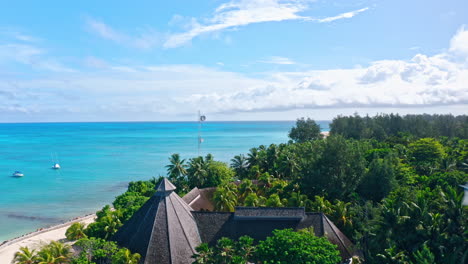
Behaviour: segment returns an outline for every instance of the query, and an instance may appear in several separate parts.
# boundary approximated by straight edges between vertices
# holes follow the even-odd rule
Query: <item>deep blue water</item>
[[[165,167],[168,163],[168,157],[173,153],[179,153],[186,159],[197,156],[197,138],[198,124],[193,122],[150,122],[146,123],[40,123],[18,124],[0,124],[0,242],[34,230],[54,224],[85,214],[94,212],[111,201],[126,188],[128,182],[134,180],[147,180],[154,176],[165,175]],[[205,140],[200,154],[212,153],[217,160],[228,162],[235,155],[248,152],[250,148],[263,144],[288,142],[287,133],[295,122],[277,122],[208,122],[203,124],[202,135]],[[57,156],[62,169],[53,171],[51,167],[56,160],[53,156]],[[22,178],[15,178],[10,176],[17,169],[26,175]],[[321,122],[322,130],[328,131],[328,122]]]

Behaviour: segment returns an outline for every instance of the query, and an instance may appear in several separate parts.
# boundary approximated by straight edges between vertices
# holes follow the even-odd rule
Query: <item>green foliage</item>
[[[445,154],[443,147],[438,141],[432,138],[422,138],[413,143],[409,144],[409,149],[412,156],[412,160],[418,173],[425,175],[431,174],[434,170],[438,168]]]
[[[85,229],[85,224],[80,222],[75,222],[77,223],[73,223],[66,231],[65,235],[67,239],[71,241],[87,237],[84,231]]]
[[[377,202],[387,196],[394,187],[396,183],[395,180],[395,171],[392,159],[390,156],[386,156],[384,159],[376,158],[369,164],[368,170],[361,182],[359,186],[357,191],[363,198]]]
[[[231,183],[223,185],[222,185],[218,187],[214,193],[213,198],[214,205],[216,210],[219,211],[233,212],[235,207],[237,204],[237,188],[235,184]]]
[[[365,174],[366,164],[364,157],[364,152],[366,145],[356,141],[349,141],[339,136],[330,136],[323,142],[323,148],[319,148],[321,152],[318,158],[307,165],[303,172],[303,177],[300,181],[301,185],[305,192],[311,194],[326,195],[333,199],[345,199],[356,190],[362,179]]]
[[[305,119],[301,118],[296,120],[296,126],[290,129],[289,136],[293,141],[301,143],[308,141],[322,138],[320,126],[313,120],[309,118]]]
[[[137,253],[132,254],[130,250],[126,249],[122,248],[124,249],[120,249],[112,258],[112,264],[138,264],[140,260],[141,256]]]
[[[170,164],[166,166],[167,170],[167,175],[169,179],[177,188],[177,190],[176,190],[178,194],[184,194],[190,191],[188,184],[187,177],[187,164],[185,163],[186,159],[181,159],[180,155],[177,153],[171,155],[169,159]]]
[[[37,263],[38,257],[37,259],[36,252],[33,248],[32,250],[27,247],[20,247],[20,249],[19,251],[15,253],[14,258],[14,260],[13,260],[15,264],[33,264]]]
[[[234,241],[228,238],[224,237],[218,240],[216,246],[210,248],[207,243],[203,243],[196,248],[197,253],[193,255],[194,260],[195,258],[194,264],[247,264],[254,254],[255,248],[253,244],[253,239],[247,236],[241,236],[238,241]]]
[[[101,210],[96,213],[97,217],[96,222],[89,224],[85,230],[85,234],[90,237],[109,239],[112,235],[116,233],[119,227],[123,225],[120,219],[122,219],[122,210],[113,210],[107,205]]]
[[[417,251],[413,254],[414,262],[411,262],[411,264],[431,264],[435,263],[435,259],[434,255],[427,246],[428,245],[424,244],[423,245],[422,249]]]
[[[210,161],[207,170],[205,185],[200,187],[215,187],[224,183],[230,182],[234,179],[234,175],[235,175],[234,171],[226,165],[227,164],[222,162],[216,161]]]
[[[130,182],[128,188],[127,192],[130,192],[138,194],[143,196],[150,197],[155,193],[155,189],[156,185],[151,181],[138,181],[134,182]]]
[[[225,163],[213,160],[213,156],[207,154],[207,157],[198,157],[190,159],[187,169],[188,186],[191,189],[195,187],[202,188],[211,187],[215,187],[224,183],[231,182],[234,178],[235,172],[230,168]]]
[[[231,167],[234,171],[238,178],[238,179],[242,179],[247,178],[249,170],[249,166],[247,158],[242,154],[241,155],[237,155],[232,159],[231,160]]]
[[[255,259],[260,263],[269,263],[286,264],[295,263],[336,264],[341,260],[337,246],[332,244],[325,238],[315,236],[309,232],[295,232],[290,229],[286,229],[284,230],[277,230],[273,231],[273,235],[264,240],[259,242],[255,255]]]
[[[52,241],[52,242],[41,247],[39,251],[31,250],[27,247],[21,247],[19,251],[15,253],[13,263],[18,264],[57,264],[68,263],[72,261],[71,246],[56,241]]]
[[[353,116],[337,116],[330,125],[331,134],[340,134],[347,138],[362,139],[372,138],[380,140],[401,138],[405,135],[411,135],[418,138],[429,137],[438,137],[442,136],[451,137],[468,138],[468,116],[464,115],[460,116],[444,115],[411,115],[401,116],[393,114],[388,115],[384,114],[378,115],[372,118],[368,116],[362,118],[357,114]]]
[[[273,194],[267,199],[266,204],[266,206],[269,207],[283,207],[283,203],[282,205],[280,198],[278,194]]]
[[[102,263],[123,264],[138,264],[140,260],[140,255],[136,253],[132,254],[128,249],[124,248],[119,248],[115,242],[110,241],[106,241],[102,239],[94,238],[87,238],[76,241],[76,246],[82,249],[80,255],[76,257],[73,263],[80,264]]]

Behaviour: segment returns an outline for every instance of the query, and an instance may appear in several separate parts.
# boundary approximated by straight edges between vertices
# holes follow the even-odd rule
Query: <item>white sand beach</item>
[[[0,246],[0,264],[8,264],[12,262],[14,255],[19,249],[21,247],[27,246],[31,248],[36,248],[43,244],[48,243],[54,240],[60,240],[65,239],[65,232],[69,226],[76,222],[82,222],[88,224],[94,222],[96,216],[97,215],[94,214],[74,219],[65,223],[54,226],[48,228],[44,228],[39,230],[14,239],[12,239],[1,245]]]

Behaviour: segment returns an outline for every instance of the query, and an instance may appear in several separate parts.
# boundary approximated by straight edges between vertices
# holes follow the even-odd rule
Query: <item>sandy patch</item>
[[[37,231],[8,241],[0,246],[0,264],[8,264],[12,262],[15,254],[19,249],[21,247],[27,246],[31,248],[36,248],[51,241],[56,240],[61,240],[66,238],[65,233],[69,226],[76,222],[82,222],[86,224],[93,223],[96,216],[93,214],[71,220],[68,222],[47,228],[41,229]]]

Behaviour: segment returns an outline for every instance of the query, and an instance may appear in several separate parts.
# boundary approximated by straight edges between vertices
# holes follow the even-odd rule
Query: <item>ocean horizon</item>
[[[177,153],[187,160],[198,155],[198,123],[187,121],[167,121],[155,122],[63,122],[29,123],[0,123],[0,241],[7,240],[43,227],[54,225],[78,216],[95,212],[107,204],[111,203],[115,197],[124,191],[130,181],[143,180],[166,175],[166,167],[170,154]],[[203,123],[201,132],[205,142],[201,143],[200,155],[213,154],[216,160],[229,163],[231,158],[235,155],[248,153],[250,148],[262,145],[285,143],[289,140],[287,134],[296,121],[212,121]],[[318,121],[323,131],[328,131],[330,121]],[[15,170],[25,173],[23,178],[10,177]],[[56,161],[63,167],[59,170],[50,169]]]

